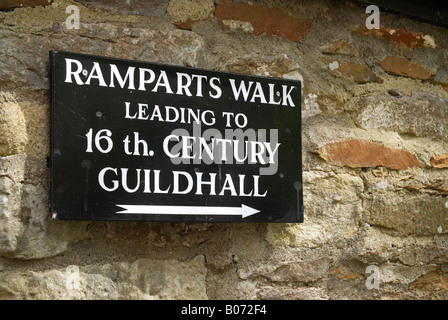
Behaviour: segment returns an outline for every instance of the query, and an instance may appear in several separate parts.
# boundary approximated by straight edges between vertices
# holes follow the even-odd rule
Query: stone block
[[[448,154],[443,154],[441,155],[434,155],[433,158],[432,156],[430,161],[432,166],[436,168],[448,168]]]
[[[198,256],[190,261],[184,262],[173,260],[162,260],[140,259],[133,262],[118,262],[107,264],[89,265],[83,266],[71,265],[66,268],[52,269],[40,271],[8,271],[0,272],[0,299],[51,300],[117,300],[121,299],[130,300],[178,300],[191,299],[198,300],[207,299],[205,282],[207,273],[203,256]]]
[[[341,62],[336,60],[330,61],[331,60],[326,60],[328,64],[328,72],[337,77],[352,81],[359,84],[363,84],[367,83],[372,82],[382,83],[384,81],[380,78],[366,66],[358,63],[346,62]]]
[[[85,228],[86,222],[71,222],[49,221],[49,196],[48,189],[39,172],[46,163],[45,161],[37,161],[30,156],[19,154],[0,158],[0,255],[13,258],[35,259],[53,256],[65,251],[70,244],[88,238],[88,234]]]
[[[407,266],[416,266],[424,264],[444,264],[448,262],[448,239],[444,237],[421,236],[417,237],[408,237],[398,235],[394,236],[382,231],[381,228],[367,226],[362,231],[362,237],[359,243],[358,259],[364,263],[370,265],[380,265],[389,262],[398,262]]]
[[[0,156],[5,156],[23,153],[27,143],[28,137],[26,127],[26,123],[24,115],[20,106],[15,100],[11,94],[4,92],[0,92]]]
[[[399,149],[389,148],[373,142],[365,140],[343,140],[329,143],[319,149],[319,154],[324,160],[333,165],[340,166],[348,166],[352,168],[372,167],[373,168],[380,166],[395,170],[406,169],[412,167],[422,167],[423,165],[414,154],[408,151]]]
[[[389,41],[398,45],[411,49],[415,48],[418,49],[425,47],[431,48],[435,48],[436,46],[434,38],[430,35],[426,35],[421,32],[416,32],[408,30],[398,29],[388,29],[381,26],[379,29],[368,29],[364,26],[362,27],[358,27],[353,30],[354,33],[361,36],[371,35],[382,40]]]
[[[205,20],[213,16],[215,10],[215,6],[213,0],[171,0],[168,6],[167,11],[173,18],[177,22],[183,22],[192,21]]]
[[[360,108],[358,114],[356,121],[361,128],[368,129],[382,129],[390,131],[394,131],[403,134],[411,134],[417,136],[421,136],[434,137],[444,139],[448,138],[448,101],[429,92],[413,91],[411,95],[402,95],[394,96],[381,94],[365,96],[360,99],[358,104]]]
[[[423,236],[438,235],[441,231],[448,230],[448,211],[446,197],[442,196],[436,196],[425,194],[414,194],[405,191],[394,193],[377,193],[366,197],[365,204],[365,213],[362,220],[373,226],[385,228],[390,234],[398,236]]]
[[[296,12],[276,7],[269,7],[263,4],[238,4],[227,1],[219,3],[216,7],[215,14],[222,29],[229,30],[230,26],[222,21],[235,21],[248,22],[252,25],[254,34],[259,35],[264,34],[268,37],[276,36],[296,42],[305,37],[311,26],[311,21]]]
[[[359,57],[359,52],[355,49],[353,47],[351,43],[347,41],[343,40],[338,40],[328,45],[320,46],[320,49],[322,53],[332,55],[340,55],[352,57]]]
[[[364,188],[362,178],[348,174],[337,174],[318,171],[305,171],[303,175],[304,197],[304,223],[294,224],[269,224],[266,236],[266,239],[271,245],[276,246],[298,248],[318,248],[327,244],[338,245],[344,241],[356,235],[359,221],[362,210],[362,202],[360,198]]]
[[[141,15],[161,16],[166,13],[169,0],[137,0],[119,1],[97,0],[74,0],[90,8],[111,11],[109,12],[122,14]]]
[[[388,73],[393,75],[400,76],[408,77],[414,79],[429,80],[433,75],[433,73],[429,71],[424,67],[414,62],[404,59],[397,57],[391,57],[389,56],[379,63],[382,68]]]
[[[423,296],[433,300],[448,300],[448,276],[442,272],[436,270],[423,275],[411,283],[410,286],[411,290],[417,291],[415,297],[419,298]]]
[[[265,286],[257,289],[257,299],[266,300],[329,300],[329,296],[326,289],[322,288],[306,287],[291,287],[277,286],[273,287]]]
[[[329,260],[325,258],[300,261],[282,261],[265,263],[246,267],[247,268],[241,267],[238,273],[240,278],[244,280],[257,278],[259,277],[267,279],[273,282],[277,282],[294,281],[308,283],[313,282],[323,277],[328,272],[329,264]]]
[[[217,66],[220,71],[233,72],[243,74],[247,74],[259,76],[282,78],[282,77],[295,80],[303,80],[303,79],[299,72],[300,67],[298,63],[285,54],[276,55],[274,56],[254,54],[250,54],[236,58],[227,59]],[[292,73],[296,72],[296,74]]]
[[[10,10],[15,8],[28,7],[45,6],[49,5],[54,1],[52,0],[3,0],[0,4],[0,10]]]
[[[6,84],[12,89],[13,84],[36,90],[49,89],[49,62],[48,53],[50,49],[59,50],[120,58],[194,67],[200,65],[204,41],[197,34],[181,30],[173,30],[158,32],[150,29],[134,28],[118,24],[106,23],[82,23],[79,30],[74,29],[68,30],[63,22],[53,37],[42,37],[35,35],[24,36],[8,30],[0,30],[0,84]]]

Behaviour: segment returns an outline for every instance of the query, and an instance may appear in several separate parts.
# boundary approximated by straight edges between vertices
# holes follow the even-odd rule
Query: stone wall
[[[369,30],[365,26],[365,7],[353,2],[323,0],[241,1],[184,0],[130,1],[81,0],[21,1],[0,1],[0,71],[0,298],[13,299],[448,299],[448,29],[381,10],[381,28]],[[52,49],[240,73],[302,80],[303,169],[305,220],[303,224],[227,223],[178,223],[63,221],[51,220],[49,216],[49,170],[46,163],[49,152],[49,53]],[[68,28],[66,8],[71,5],[79,8],[80,28]]]

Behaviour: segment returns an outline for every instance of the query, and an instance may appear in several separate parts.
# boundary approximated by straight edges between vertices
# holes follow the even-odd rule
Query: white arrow
[[[242,204],[241,207],[216,207],[194,206],[174,206],[152,205],[116,205],[126,210],[123,210],[116,213],[135,214],[155,214],[178,215],[238,215],[243,217],[241,218],[245,218],[254,214],[260,212],[260,211],[250,207]]]

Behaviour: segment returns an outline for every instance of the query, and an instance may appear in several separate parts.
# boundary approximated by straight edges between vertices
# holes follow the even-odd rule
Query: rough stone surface
[[[448,257],[446,255],[448,251],[447,239],[430,236],[421,236],[417,238],[411,238],[398,235],[393,236],[382,232],[376,228],[370,226],[363,231],[363,237],[359,244],[361,248],[358,257],[359,260],[366,264],[372,265],[373,264],[377,265],[385,263],[388,261],[398,261],[404,265],[411,266],[417,266],[423,264],[430,264],[436,262],[441,263],[445,263]]]
[[[284,53],[279,55],[272,56],[262,55],[249,55],[241,57],[237,59],[228,59],[218,66],[219,70],[224,71],[238,73],[255,75],[268,77],[285,78],[300,80],[302,79],[300,74],[293,74],[300,68],[298,64]]]
[[[27,135],[26,124],[24,115],[20,107],[14,99],[12,95],[4,92],[0,92],[0,156],[4,156],[23,153],[28,140]]]
[[[118,1],[96,0],[74,0],[88,7],[96,8],[109,11],[115,13],[125,14],[140,15],[144,15],[161,16],[166,13],[169,0],[138,0]]]
[[[413,299],[419,299],[419,297],[424,296],[426,292],[431,292],[431,298],[439,300],[445,300],[445,297],[448,293],[448,284],[447,277],[443,275],[440,271],[434,271],[426,274],[420,277],[411,283],[411,288],[415,293],[413,291]]]
[[[425,80],[429,79],[434,75],[429,71],[422,66],[416,63],[401,58],[395,57],[387,57],[382,61],[380,63],[381,67],[388,73],[393,75],[409,77],[415,79],[420,79]]]
[[[350,42],[344,40],[340,40],[338,41],[331,43],[333,44],[322,46],[320,48],[322,52],[322,53],[334,55],[341,55],[348,56],[357,57],[359,56],[359,52],[355,49],[353,47]]]
[[[423,167],[422,163],[417,159],[415,155],[408,151],[396,149],[388,148],[369,141],[353,140],[347,140],[345,141],[339,141],[325,145],[319,151],[319,155],[324,159],[331,164],[341,166],[345,165],[353,168],[362,167],[374,167],[383,166],[387,168],[398,170],[399,169],[406,169],[410,167]]]
[[[335,60],[328,63],[328,72],[338,77],[341,77],[348,80],[353,81],[357,83],[362,84],[370,82],[377,82],[381,83],[383,81],[366,66],[358,63],[354,63],[342,62]]]
[[[422,236],[439,234],[441,229],[443,231],[448,229],[448,222],[446,218],[448,213],[448,208],[445,208],[446,198],[441,196],[423,195],[415,195],[404,192],[393,194],[373,194],[367,198],[366,205],[367,213],[364,218],[366,222],[372,225],[385,228],[393,234],[396,234],[401,236],[414,235]]]
[[[445,154],[441,155],[436,155],[432,157],[431,158],[431,165],[436,168],[448,168],[448,154]]]
[[[237,30],[242,31],[245,33],[253,33],[254,31],[254,27],[253,27],[251,22],[247,21],[227,20],[222,20],[222,24],[226,27],[227,27],[233,30]]]
[[[49,200],[47,180],[39,176],[39,172],[30,173],[28,167],[36,166],[42,168],[46,167],[46,160],[23,154],[0,157],[0,253],[3,256],[31,259],[53,256],[65,251],[70,244],[88,238],[84,222],[75,222],[63,223],[49,220]]]
[[[239,275],[241,279],[247,279],[259,277],[266,278],[274,282],[284,282],[285,280],[302,282],[306,283],[315,281],[323,277],[327,271],[329,264],[328,259],[323,258],[318,260],[308,261],[282,261],[275,264],[265,265],[257,265],[242,269],[239,270]]]
[[[378,29],[368,29],[364,27],[358,28],[353,31],[357,34],[363,36],[368,35],[372,35],[378,38],[383,40],[390,41],[399,45],[410,49],[415,48],[419,49],[424,47],[435,48],[436,46],[434,39],[431,35],[426,35],[421,32],[416,32],[408,30],[396,29],[389,29],[382,27]]]
[[[418,193],[422,193],[436,195],[440,195],[444,196],[448,195],[448,180],[446,177],[442,177],[438,177],[427,181],[421,181],[417,179],[411,179],[410,181],[404,182],[399,186],[405,189]]]
[[[441,86],[444,90],[448,92],[448,83],[437,81],[433,81],[433,83],[434,83]]]
[[[436,96],[429,92],[425,92],[413,91],[410,96],[399,93],[395,96],[387,95],[378,95],[362,97],[359,101],[359,114],[357,118],[357,122],[362,128],[369,129],[383,129],[398,132],[404,134],[411,134],[417,136],[426,136],[446,139],[448,136],[448,100]]]
[[[329,115],[334,116],[343,112],[344,97],[340,94],[327,93],[317,90],[313,90],[309,92],[307,87],[303,87],[304,92],[302,102],[302,120],[313,117],[317,115]]]
[[[286,227],[281,227],[274,225],[269,225],[266,240],[273,245],[278,246],[287,246],[299,248],[307,247],[308,248],[314,248],[319,247],[328,240],[328,233],[325,228],[325,227],[316,223],[309,222],[310,218],[302,224],[291,224]],[[308,206],[308,211],[311,212],[311,211]]]
[[[124,262],[99,265],[89,265],[85,266],[71,265],[64,269],[57,269],[34,272],[29,271],[25,272],[11,271],[0,273],[0,299],[52,300],[57,299],[68,300],[66,299],[107,300],[131,299],[140,300],[182,300],[189,299],[200,300],[207,299],[205,282],[206,276],[206,269],[203,257],[198,257],[188,262],[181,262],[173,260],[167,260],[163,261],[147,259],[139,259],[132,263]]]
[[[167,10],[170,15],[172,16],[175,21],[179,22],[194,21],[205,20],[213,16],[214,11],[215,7],[213,0],[170,0]]]
[[[291,40],[296,42],[305,36],[308,32],[311,25],[310,20],[293,11],[275,7],[271,8],[262,4],[236,4],[226,1],[218,4],[215,11],[215,15],[218,19],[220,25],[224,30],[229,29],[229,25],[222,21],[234,20],[235,21],[250,22],[253,28],[253,34],[258,35],[265,33],[268,38],[274,35]]]
[[[3,0],[0,4],[0,10],[10,10],[16,8],[26,7],[28,6],[32,7],[41,6],[45,6],[49,5],[54,1],[52,0]]]
[[[305,287],[301,288],[279,287],[261,287],[257,292],[256,299],[267,300],[328,300],[329,297],[325,290],[320,288],[309,288]]]
[[[354,236],[358,229],[358,225],[362,208],[362,203],[359,195],[363,192],[364,186],[361,178],[347,174],[333,174],[320,171],[305,171],[303,175],[304,205],[306,209],[306,218],[303,224],[289,224],[285,226],[275,224],[269,225],[266,239],[271,245],[298,248],[318,248],[328,243],[338,244]]]
[[[110,56],[118,58],[132,59],[188,66],[196,66],[200,64],[203,41],[199,36],[182,30],[175,30],[160,32],[148,29],[134,28],[106,23],[100,23],[82,24],[80,29],[67,30],[62,23],[53,36],[42,39],[37,36],[30,36],[26,37],[6,30],[0,30],[0,51],[1,55],[0,62],[0,83],[11,83],[36,89],[49,89],[49,84],[48,71],[49,73],[48,53],[50,49],[59,50],[74,51],[83,53]],[[17,69],[22,70],[19,74],[13,71]]]

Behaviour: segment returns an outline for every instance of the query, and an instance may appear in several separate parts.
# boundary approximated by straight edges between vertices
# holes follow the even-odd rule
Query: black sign
[[[55,219],[177,221],[205,222],[303,222],[301,151],[301,83],[297,81],[244,75],[62,52],[51,50],[52,109],[51,138],[51,211]]]

